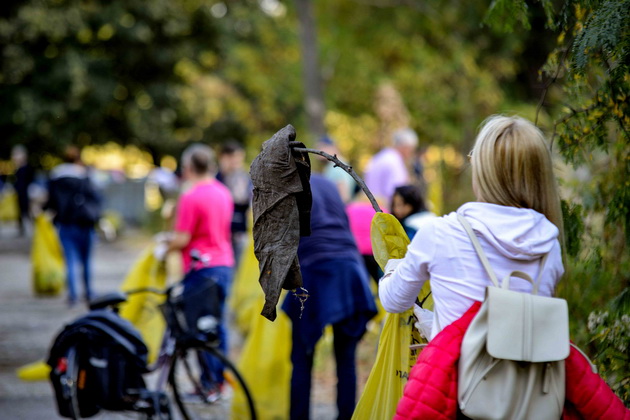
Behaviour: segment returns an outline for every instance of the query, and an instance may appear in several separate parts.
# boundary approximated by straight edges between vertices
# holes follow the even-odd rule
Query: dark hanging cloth
[[[253,231],[255,254],[259,262],[260,276],[259,281],[265,294],[265,303],[261,314],[272,321],[276,319],[276,307],[282,289],[293,290],[303,285],[297,254],[300,236],[310,236],[310,215],[312,200],[310,185],[310,160],[306,152],[294,152],[291,147],[306,147],[301,143],[295,141],[296,134],[293,126],[288,125],[262,144],[262,150],[251,164],[250,173],[254,188],[252,205],[254,222]]]

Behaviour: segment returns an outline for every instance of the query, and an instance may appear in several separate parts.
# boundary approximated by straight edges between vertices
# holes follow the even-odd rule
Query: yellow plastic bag
[[[43,381],[48,380],[51,368],[44,360],[41,360],[25,365],[17,369],[16,372],[18,378],[24,381]]]
[[[373,420],[390,419],[394,416],[398,402],[402,396],[404,387],[407,381],[410,369],[415,363],[419,350],[408,348],[412,344],[419,344],[421,339],[418,333],[413,327],[415,320],[412,309],[403,313],[399,314],[386,313],[385,321],[379,342],[376,359],[366,383],[365,387],[353,414],[353,419],[362,420],[372,419]]]
[[[410,241],[400,222],[392,215],[387,213],[377,212],[374,216],[371,222],[371,229],[370,234],[371,238],[373,255],[383,271],[386,264],[389,259],[403,259]]]
[[[389,419],[394,416],[398,402],[402,396],[404,387],[407,381],[410,369],[415,364],[419,350],[409,346],[425,342],[413,326],[415,320],[412,308],[400,314],[387,313],[385,319],[379,342],[376,359],[366,383],[365,387],[356,407],[352,418],[358,420],[374,420]],[[409,243],[409,239],[397,219],[393,215],[382,213],[376,213],[371,223],[371,235],[374,257],[383,269],[389,258],[403,258]],[[427,281],[419,295],[420,301],[429,294],[430,287]],[[425,300],[423,307],[431,310],[433,303],[431,297]]]
[[[274,322],[269,321],[256,311],[255,315],[251,318],[249,331],[237,366],[239,371],[243,376],[250,390],[256,407],[257,417],[261,420],[286,420],[289,415],[290,393],[290,385],[292,369],[290,360],[291,348],[291,321],[283,311],[278,311],[278,316]],[[247,418],[246,403],[246,398],[240,389],[236,389],[232,405],[232,419]],[[261,308],[264,303],[264,296],[261,289],[257,288],[259,295],[255,303],[255,308]],[[280,300],[286,295],[285,291]]]
[[[49,295],[56,295],[60,293],[64,286],[66,275],[66,269],[62,247],[55,228],[52,223],[45,214],[39,214],[34,221],[34,229],[31,253],[33,287],[36,294]]]
[[[264,304],[264,294],[258,283],[259,275],[258,261],[254,253],[253,237],[250,230],[248,243],[245,248],[233,282],[228,303],[234,318],[234,325],[246,337],[237,366],[239,371],[243,376],[253,397],[258,418],[262,420],[286,420],[289,415],[290,393],[290,384],[292,369],[290,359],[291,347],[291,321],[283,311],[278,311],[278,316],[275,321],[271,322],[260,315],[260,309]],[[232,406],[232,419],[247,418],[247,400],[241,389],[235,388]],[[281,302],[286,294],[285,291],[280,299]]]
[[[4,222],[8,222],[18,220],[19,216],[19,211],[17,198],[17,194],[11,188],[11,190],[0,193],[0,221]]]
[[[149,350],[148,357],[149,364],[155,361],[158,355],[165,329],[165,322],[159,307],[165,300],[164,295],[147,292],[130,294],[128,301],[121,306],[120,315],[131,322],[139,331]],[[151,287],[162,291],[166,286],[166,270],[165,263],[157,260],[153,253],[153,246],[148,246],[134,264],[128,273],[120,289],[125,292],[140,288]]]
[[[237,270],[233,281],[228,299],[228,305],[234,317],[234,324],[241,334],[247,335],[252,324],[252,319],[259,316],[260,308],[260,301],[261,291],[258,283],[259,273],[258,261],[254,253],[254,245],[251,229],[248,233],[248,242],[246,247],[244,248],[240,264]]]

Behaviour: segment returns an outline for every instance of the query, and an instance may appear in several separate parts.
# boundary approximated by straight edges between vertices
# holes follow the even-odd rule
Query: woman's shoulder
[[[423,212],[412,216],[409,222],[420,227],[419,229],[429,228],[438,231],[442,231],[453,228],[453,226],[458,226],[459,224],[457,217],[457,212],[451,212],[441,216],[438,216],[431,212]]]
[[[424,212],[415,213],[409,216],[405,219],[405,223],[408,227],[413,229],[417,231],[419,229],[430,220],[437,217],[434,213],[427,211],[422,211]]]

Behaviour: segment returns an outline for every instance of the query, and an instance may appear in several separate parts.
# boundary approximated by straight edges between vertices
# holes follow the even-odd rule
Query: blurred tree
[[[549,54],[546,64],[541,68],[540,77],[545,85],[539,104],[539,111],[546,110],[553,118],[549,128],[552,139],[567,163],[580,170],[582,177],[576,197],[588,212],[604,212],[607,227],[603,239],[610,245],[607,249],[611,260],[617,261],[630,242],[630,142],[630,0],[565,1],[557,5],[549,0],[541,1],[547,17],[547,26],[557,32],[557,47]],[[493,3],[486,19],[494,28],[511,31],[519,24],[529,29],[528,15],[514,12],[528,9],[525,0],[511,1],[501,0]],[[556,13],[554,6],[561,6]]]
[[[85,144],[113,141],[138,145],[156,155],[177,151],[186,141],[217,141],[217,135],[235,138],[250,145],[250,152],[288,122],[305,134],[306,119],[303,56],[298,35],[298,9],[295,1],[263,0],[204,1],[198,0],[155,0],[149,5],[139,0],[122,1],[32,0],[25,2],[9,2],[0,14],[0,89],[3,99],[0,109],[0,125],[7,143],[26,143],[30,149],[53,152],[69,141]],[[409,122],[427,143],[451,143],[466,153],[479,121],[489,113],[509,108],[514,101],[504,94],[504,85],[511,86],[522,71],[515,60],[524,42],[516,35],[498,36],[478,25],[484,13],[484,5],[432,0],[420,4],[390,0],[323,0],[312,3],[321,57],[327,131],[339,134],[342,150],[352,161],[360,163],[387,140],[379,131],[373,103],[383,85],[397,90],[410,113]]]
[[[355,162],[362,162],[365,156],[375,152],[387,139],[380,137],[374,102],[383,86],[390,86],[399,92],[410,114],[409,121],[427,143],[454,144],[467,153],[479,122],[490,113],[502,109],[508,110],[515,101],[504,94],[503,83],[513,85],[522,70],[515,62],[523,43],[517,35],[496,35],[486,28],[478,28],[485,9],[485,5],[433,0],[420,4],[390,0],[376,2],[363,0],[321,0],[310,4],[314,10],[324,92],[327,131],[337,134],[343,154]],[[214,72],[240,98],[237,119],[247,126],[252,145],[257,146],[280,127],[289,123],[297,127],[298,136],[305,132],[306,121],[303,55],[298,35],[298,12],[296,1],[264,0],[235,0],[228,2],[217,2],[210,8],[222,16],[215,21],[221,37],[221,55]]]
[[[0,16],[0,96],[0,126],[5,144],[23,143],[34,153],[54,153],[71,141],[80,145],[103,143],[109,141],[135,144],[156,154],[170,152],[177,148],[172,139],[177,138],[182,141],[203,139],[180,92],[186,85],[184,75],[188,63],[201,63],[208,52],[217,51],[218,34],[208,7],[200,0],[170,1],[113,0],[109,2],[68,0],[10,2]],[[176,136],[177,130],[188,129],[183,135]]]

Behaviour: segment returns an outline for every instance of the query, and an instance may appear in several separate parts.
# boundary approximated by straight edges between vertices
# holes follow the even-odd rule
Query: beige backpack
[[[570,353],[568,314],[567,302],[563,299],[537,296],[538,286],[547,256],[541,258],[538,277],[535,282],[526,273],[514,271],[506,276],[500,285],[470,225],[462,216],[457,216],[466,230],[481,261],[493,284],[487,287],[485,300],[464,336],[458,370],[458,400],[461,413],[473,419],[533,419],[540,420],[561,418],[565,397],[565,378],[564,361]],[[517,277],[530,281],[533,285],[531,294],[509,291],[510,277]]]

